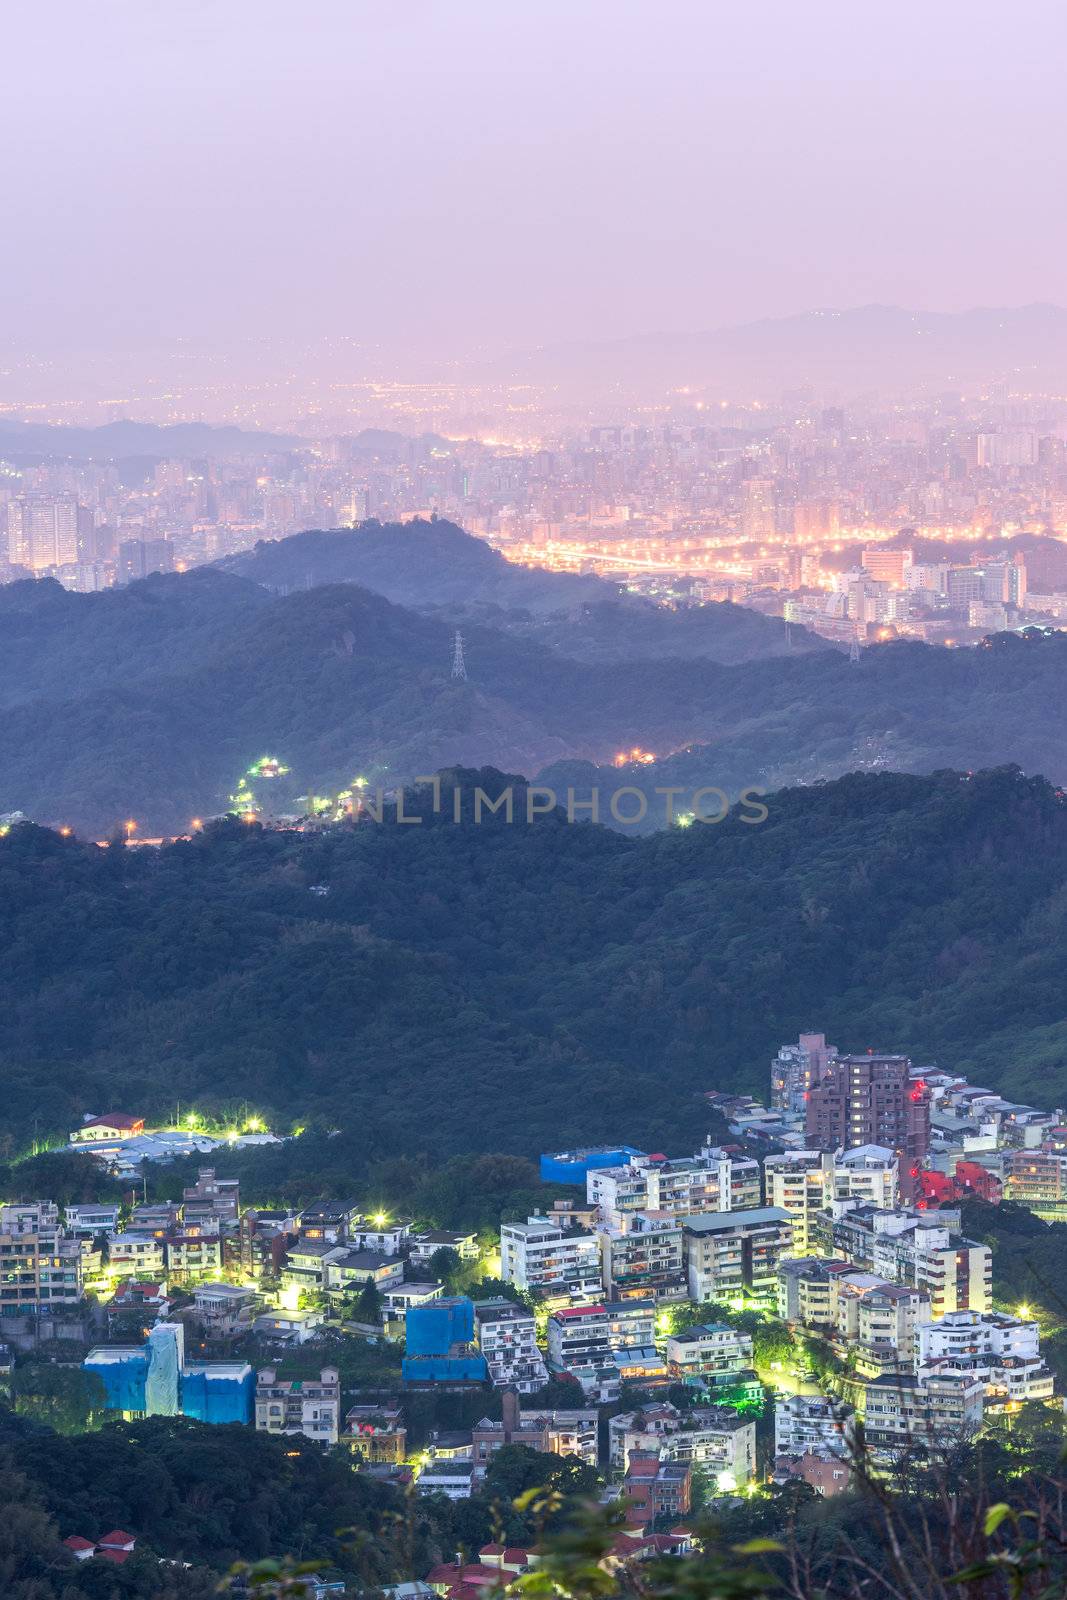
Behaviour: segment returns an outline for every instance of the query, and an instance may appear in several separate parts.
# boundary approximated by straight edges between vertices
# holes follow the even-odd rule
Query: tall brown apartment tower
[[[916,1179],[929,1145],[930,1095],[924,1084],[910,1079],[911,1060],[903,1055],[882,1055],[871,1053],[843,1056],[828,1065],[825,1075],[809,1089],[806,1104],[806,1138],[812,1148],[828,1150],[874,1144],[892,1149],[898,1154],[901,1198],[910,1200],[916,1189]]]

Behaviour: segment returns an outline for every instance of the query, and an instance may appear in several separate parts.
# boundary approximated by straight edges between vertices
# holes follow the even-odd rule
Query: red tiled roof
[[[128,1546],[132,1548],[136,1543],[136,1536],[117,1528],[99,1540],[98,1544],[102,1547],[122,1548]]]
[[[129,1128],[142,1127],[144,1119],[123,1113],[114,1113],[93,1118],[82,1124],[82,1128],[102,1127]]]
[[[124,1563],[129,1557],[132,1552],[126,1549],[108,1547],[108,1548],[101,1547],[97,1549],[97,1557],[105,1559],[115,1563]]]
[[[73,1535],[64,1539],[62,1542],[64,1546],[72,1550],[91,1550],[95,1549],[95,1545],[93,1541],[87,1539],[80,1535]]]

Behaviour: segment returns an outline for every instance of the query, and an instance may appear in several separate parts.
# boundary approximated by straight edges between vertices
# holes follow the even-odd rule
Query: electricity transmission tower
[[[850,648],[849,659],[851,664],[856,665],[860,664],[860,650],[858,640],[853,638]]]
[[[467,677],[464,655],[464,643],[462,634],[458,628],[454,634],[451,668],[451,679],[466,681]]]

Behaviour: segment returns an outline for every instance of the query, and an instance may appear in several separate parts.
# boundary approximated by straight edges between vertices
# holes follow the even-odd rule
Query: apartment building
[[[753,1369],[753,1339],[751,1334],[740,1332],[727,1325],[714,1323],[695,1326],[667,1337],[665,1352],[668,1374],[675,1380],[712,1385],[722,1384]]]
[[[806,1136],[812,1147],[825,1150],[849,1149],[872,1144],[892,1150],[899,1159],[901,1194],[910,1199],[929,1145],[931,1093],[924,1083],[913,1077],[910,1059],[902,1055],[869,1054],[842,1056],[829,1064],[823,1077],[810,1089],[806,1105]]]
[[[125,1232],[108,1235],[108,1249],[109,1267],[113,1276],[137,1278],[159,1279],[165,1276],[165,1248],[163,1239],[152,1234],[129,1230]]]
[[[681,1223],[672,1213],[637,1212],[629,1218],[626,1231],[605,1227],[599,1230],[602,1261],[602,1280],[607,1297],[617,1299],[652,1296],[661,1302],[686,1299],[687,1284]]]
[[[795,1395],[775,1402],[775,1455],[801,1456],[808,1451],[844,1457],[847,1453],[854,1433],[855,1413],[853,1407],[822,1396]]]
[[[876,1461],[888,1469],[903,1452],[929,1453],[949,1447],[976,1434],[983,1420],[984,1384],[979,1377],[967,1373],[934,1371],[923,1374],[888,1374],[867,1382],[864,1392],[864,1417],[865,1441]]]
[[[52,1317],[77,1308],[83,1297],[81,1245],[76,1239],[67,1239],[59,1225],[57,1207],[46,1202],[27,1205],[0,1205],[0,1316],[32,1315],[36,1317]]]
[[[534,1215],[525,1223],[504,1224],[501,1229],[501,1274],[503,1281],[514,1284],[517,1288],[546,1297],[566,1297],[570,1299],[597,1299],[602,1295],[600,1241],[595,1233],[566,1228],[543,1216]]]
[[[838,1279],[837,1329],[839,1336],[856,1351],[856,1371],[862,1377],[875,1378],[887,1373],[913,1370],[916,1334],[931,1315],[930,1297],[924,1290],[882,1281],[872,1275],[855,1274]]]
[[[639,1156],[626,1165],[590,1170],[587,1175],[587,1199],[596,1206],[606,1227],[619,1232],[628,1232],[632,1218],[639,1213],[665,1213],[678,1217],[701,1213],[757,1207],[762,1199],[759,1162],[730,1153],[720,1147],[706,1145],[692,1157],[670,1159],[660,1156]]]
[[[486,1361],[490,1379],[495,1387],[511,1386],[520,1394],[536,1393],[548,1382],[548,1371],[536,1338],[536,1323],[533,1313],[502,1297],[474,1302],[474,1339]]]
[[[720,1489],[737,1489],[752,1481],[756,1470],[756,1423],[728,1406],[705,1406],[683,1411],[666,1402],[647,1406],[609,1419],[609,1463],[615,1472],[625,1472],[636,1452],[654,1452],[660,1460],[699,1468],[715,1479]]]
[[[835,1158],[831,1152],[812,1150],[791,1150],[766,1157],[763,1164],[765,1196],[768,1205],[782,1208],[789,1213],[793,1224],[792,1250],[799,1256],[807,1256],[812,1243],[812,1225],[817,1215],[826,1207],[834,1192]]]
[[[980,1379],[984,1385],[984,1403],[986,1412],[1012,1411],[1028,1401],[1050,1401],[1054,1391],[1053,1375],[1041,1356],[1038,1323],[1001,1313],[980,1314],[972,1311],[950,1312],[938,1321],[919,1326],[916,1332],[918,1375],[927,1381],[936,1374],[959,1373]]]
[[[577,1379],[588,1394],[607,1399],[617,1398],[623,1380],[665,1376],[667,1370],[654,1345],[656,1306],[654,1299],[608,1302],[562,1308],[549,1317],[547,1333],[549,1371],[569,1374]]]
[[[793,1228],[790,1213],[781,1207],[769,1206],[734,1212],[728,1211],[688,1217],[683,1228],[690,1297],[697,1304],[707,1301],[742,1304],[752,1301],[772,1306],[777,1302],[778,1268],[781,1258],[792,1251]]]
[[[899,1159],[894,1151],[882,1145],[867,1144],[835,1153],[833,1160],[833,1195],[835,1199],[852,1199],[879,1209],[893,1209],[898,1205],[899,1191]]]

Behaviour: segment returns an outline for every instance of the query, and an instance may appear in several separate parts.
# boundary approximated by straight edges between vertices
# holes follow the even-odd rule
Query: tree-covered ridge
[[[468,819],[458,826],[423,793],[420,825],[366,822],[316,835],[273,832],[232,822],[162,851],[101,850],[29,826],[0,840],[0,1059],[9,1127],[65,1130],[85,1111],[247,1104],[281,1122],[341,1128],[350,1165],[408,1151],[508,1150],[518,1152],[619,1138],[685,1148],[700,1124],[707,1089],[765,1089],[768,1058],[781,1041],[817,1025],[842,1048],[897,1047],[1047,1105],[1067,1087],[1063,954],[1067,946],[1067,805],[1049,783],[1005,769],[975,775],[863,775],[772,796],[762,825],[730,820],[633,839],[556,816],[470,819],[473,784],[500,791],[500,774],[463,773]]]
[[[0,814],[16,810],[100,837],[131,816],[147,837],[186,831],[192,818],[226,810],[239,774],[267,751],[292,769],[288,809],[300,809],[298,795],[339,791],[359,775],[388,786],[450,764],[491,765],[532,775],[544,769],[579,787],[622,750],[638,745],[661,759],[626,778],[641,785],[720,786],[734,797],[752,783],[774,788],[867,767],[928,771],[947,764],[970,769],[1009,761],[1062,782],[1067,776],[1061,710],[1067,690],[1067,638],[1001,636],[978,650],[947,651],[910,643],[873,648],[856,667],[837,650],[820,649],[726,666],[698,653],[693,637],[682,640],[691,657],[665,656],[637,618],[632,653],[617,661],[611,651],[628,636],[613,602],[569,619],[498,626],[465,621],[467,682],[451,678],[453,624],[449,615],[408,610],[350,582],[273,596],[247,579],[205,570],[137,583],[114,595],[68,595],[51,582],[16,584],[0,594]],[[676,618],[680,638],[691,624]]]
[[[783,622],[737,605],[717,602],[679,612],[628,592],[605,578],[521,567],[451,522],[437,518],[390,525],[371,520],[354,529],[303,532],[276,541],[260,541],[253,549],[217,563],[223,570],[279,590],[342,582],[357,583],[409,608],[434,608],[455,620],[471,620],[533,639],[566,656],[591,661],[674,658],[704,658],[725,663],[784,653],[790,646]],[[804,628],[792,629],[792,648],[829,648]]]

